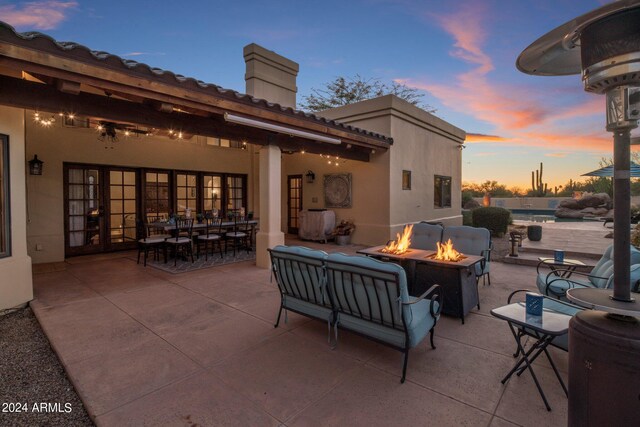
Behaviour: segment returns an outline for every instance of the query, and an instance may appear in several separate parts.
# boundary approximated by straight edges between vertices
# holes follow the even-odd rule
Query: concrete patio
[[[567,400],[545,359],[537,361],[536,371],[554,410],[547,412],[529,374],[513,378],[504,386],[499,382],[513,364],[514,342],[506,323],[490,316],[489,309],[505,304],[509,292],[519,288],[535,289],[535,268],[497,263],[492,265],[492,286],[480,286],[481,310],[473,310],[463,326],[460,321],[443,315],[436,329],[435,351],[425,341],[410,353],[406,384],[400,384],[402,353],[341,330],[338,347],[332,351],[327,343],[327,325],[290,313],[287,324],[272,328],[280,302],[276,284],[269,281],[269,272],[245,262],[175,275],[137,264],[130,254],[77,258],[51,268],[42,268],[34,277],[35,299],[31,304],[43,328],[89,412],[98,425],[399,425],[404,424],[505,426],[510,425],[566,425]],[[553,355],[566,380],[567,354],[553,350]],[[313,245],[328,250],[345,250],[335,245]]]

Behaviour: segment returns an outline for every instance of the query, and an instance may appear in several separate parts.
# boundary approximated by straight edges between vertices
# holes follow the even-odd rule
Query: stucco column
[[[9,139],[9,162],[10,204],[8,214],[10,218],[10,239],[11,255],[0,259],[0,310],[21,305],[33,299],[31,259],[27,252],[27,244],[26,169],[27,160],[25,154],[24,110],[8,107],[0,106],[0,133],[8,135]]]
[[[264,268],[268,268],[270,265],[269,255],[267,249],[284,243],[284,234],[281,230],[281,205],[282,201],[281,186],[281,152],[279,147],[272,145],[266,145],[260,149],[259,154],[260,159],[259,166],[259,179],[260,185],[259,192],[260,214],[260,228],[256,237],[256,266]]]

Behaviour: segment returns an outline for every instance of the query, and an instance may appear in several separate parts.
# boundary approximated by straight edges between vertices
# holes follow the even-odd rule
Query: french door
[[[288,196],[287,197],[287,205],[288,209],[287,222],[288,233],[297,235],[299,227],[299,213],[302,208],[302,175],[289,175],[287,179]]]
[[[137,237],[136,221],[138,217],[138,174],[136,170],[124,168],[97,166],[74,165],[64,164],[64,174],[65,256],[89,254],[135,247]]]

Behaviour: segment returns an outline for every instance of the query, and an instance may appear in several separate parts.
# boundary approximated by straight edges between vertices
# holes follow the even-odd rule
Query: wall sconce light
[[[308,170],[308,171],[305,176],[306,176],[306,179],[307,183],[313,183],[315,179],[315,173],[310,170]]]
[[[43,164],[44,162],[38,159],[37,155],[34,155],[34,157],[32,160],[28,161],[29,167],[29,171],[30,175],[42,175],[43,169]]]

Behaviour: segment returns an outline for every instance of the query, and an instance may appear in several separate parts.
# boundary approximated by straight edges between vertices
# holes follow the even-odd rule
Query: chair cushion
[[[436,242],[441,242],[444,228],[440,225],[430,224],[423,222],[414,224],[411,239],[411,247],[424,250],[437,250]]]
[[[443,233],[442,241],[445,242],[449,239],[452,241],[455,249],[464,254],[482,256],[484,251],[490,249],[491,236],[489,230],[485,228],[479,228],[467,226],[446,226]]]
[[[411,312],[411,321],[408,323],[407,328],[409,336],[409,344],[411,348],[417,346],[428,333],[436,323],[436,320],[431,314],[430,310],[431,300],[425,299],[409,306],[408,308]],[[434,308],[434,312],[438,312],[438,302],[433,300]],[[417,299],[410,296],[410,301],[414,301]]]
[[[160,237],[154,237],[149,237],[141,239],[138,240],[139,243],[144,244],[152,244],[161,243],[165,242],[165,239]]]
[[[332,319],[332,309],[327,306],[323,306],[296,298],[288,295],[283,295],[283,308],[293,310],[318,319],[329,321]]]
[[[167,239],[166,242],[172,244],[184,244],[191,243],[192,241],[190,238],[186,237],[178,237],[177,239],[175,238]]]
[[[246,233],[240,232],[229,232],[225,234],[228,237],[237,238],[246,237],[247,235]]]
[[[539,291],[541,294],[553,297],[559,297],[564,300],[567,289],[574,288],[594,288],[593,284],[585,278],[571,277],[570,282],[552,274],[546,273],[538,274],[536,283]],[[547,291],[547,286],[546,282],[548,276],[550,284]]]
[[[209,234],[208,236],[206,235],[202,235],[198,236],[198,240],[216,240],[220,239],[220,236],[215,234]]]
[[[613,273],[613,260],[614,256],[613,249],[613,244],[606,249],[601,258],[591,271],[590,275],[599,277],[593,277],[589,279],[594,286],[601,289],[613,287],[613,281],[612,277]],[[640,251],[631,245],[630,249],[631,265],[640,264]]]

